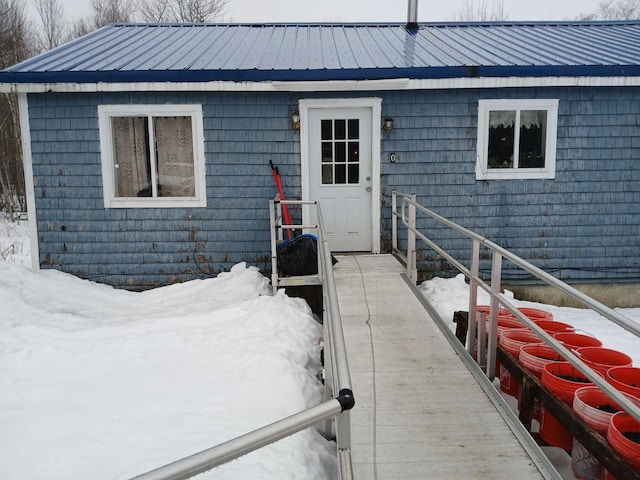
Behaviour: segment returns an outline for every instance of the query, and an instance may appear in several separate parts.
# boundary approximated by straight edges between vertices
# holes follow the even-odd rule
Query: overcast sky
[[[279,22],[404,22],[407,18],[407,0],[228,0],[228,9],[223,21],[260,23]],[[579,14],[594,12],[601,0],[504,0],[504,6],[510,20],[560,20],[575,19]],[[465,3],[465,0],[418,0],[418,22],[441,21],[450,21]],[[62,0],[66,11],[67,19],[83,16],[89,13],[89,0]],[[493,5],[493,0],[485,0],[489,6]],[[475,4],[481,4],[482,0],[475,0]]]

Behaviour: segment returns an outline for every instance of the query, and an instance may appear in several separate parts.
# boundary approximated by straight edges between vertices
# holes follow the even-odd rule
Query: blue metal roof
[[[0,72],[0,83],[166,82],[352,80],[404,78],[429,79],[472,77],[613,76],[640,76],[640,22],[519,22],[515,23],[445,23],[421,24],[418,29],[406,29],[404,24],[269,24],[253,25],[231,24],[120,24],[110,25],[65,45]]]

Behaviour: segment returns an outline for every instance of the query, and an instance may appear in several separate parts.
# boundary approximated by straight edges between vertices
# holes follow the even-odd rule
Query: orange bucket
[[[620,406],[596,386],[586,386],[575,391],[573,409],[578,417],[605,437],[612,418],[614,414],[621,410]],[[574,437],[571,455],[571,467],[576,477],[585,480],[604,478],[605,467]]]
[[[543,343],[535,343],[522,345],[519,358],[521,364],[539,378],[541,378],[544,367],[547,363],[559,361],[566,361],[562,356],[551,347]]]
[[[568,405],[573,407],[573,401],[576,390],[583,387],[593,385],[580,371],[567,362],[553,362],[545,365],[543,371],[541,379],[542,383],[559,399]],[[551,445],[559,447],[567,451],[572,449],[573,438],[569,431],[546,409],[543,409],[542,414],[539,433],[541,438]]]
[[[537,377],[541,378],[544,367],[547,363],[562,361],[566,361],[562,356],[551,347],[543,343],[535,343],[521,346],[519,358],[520,363]],[[541,417],[542,409],[539,399],[535,397],[533,404],[533,418],[539,421]]]
[[[607,431],[607,438],[612,448],[622,455],[626,459],[629,461],[634,468],[640,469],[640,423],[627,413],[621,411],[612,416],[611,422]],[[612,477],[607,471],[608,478]]]
[[[545,320],[536,320],[535,323],[546,332],[552,335],[562,332],[572,332],[576,329],[572,325],[562,322],[551,320],[543,319]]]
[[[599,347],[583,347],[577,349],[576,352],[579,358],[586,364],[593,369],[605,375],[610,368],[620,366],[625,366],[630,367],[632,364],[632,358],[621,352],[615,350]]]
[[[588,335],[581,334],[574,332],[561,332],[554,335],[554,339],[564,344],[565,347],[571,350],[572,349],[591,346],[596,347],[602,347],[602,342],[596,338]]]
[[[504,331],[519,328],[519,329],[526,328],[524,324],[504,308],[498,308],[497,329],[498,339]],[[488,333],[490,317],[490,307],[486,305],[481,305],[476,307],[477,314],[482,313],[486,313],[485,330]],[[496,358],[495,369],[496,373],[500,371],[500,364]],[[476,324],[476,329],[479,321],[480,315],[477,315]],[[477,358],[477,342],[475,348],[475,353],[474,358]]]
[[[606,373],[606,378],[608,382],[620,391],[627,393],[635,397],[640,399],[640,368],[625,366],[611,367]]]
[[[499,342],[506,352],[511,353],[514,357],[519,358],[520,350],[523,345],[534,343],[540,343],[543,341],[533,332],[526,328],[504,330],[499,338]],[[500,365],[500,389],[506,394],[517,397],[520,390],[520,384],[504,366]]]
[[[543,310],[534,308],[522,307],[516,308],[522,313],[529,318],[533,320],[542,320],[544,319],[549,320],[553,320],[553,316],[550,312]]]

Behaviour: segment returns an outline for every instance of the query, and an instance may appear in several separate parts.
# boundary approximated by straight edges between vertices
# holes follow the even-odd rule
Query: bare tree
[[[178,6],[177,13],[178,13],[177,20],[181,22],[199,23],[203,23],[211,21],[222,14],[227,4],[227,0],[177,0],[173,2]]]
[[[80,18],[78,19],[74,19],[73,23],[69,27],[70,31],[69,31],[71,39],[80,37],[85,35],[93,31],[93,27],[90,24],[88,18]]]
[[[20,129],[17,99],[15,94],[2,93],[0,97],[0,209],[9,213],[12,218],[14,214],[26,211],[26,202],[22,160],[22,152],[20,138]],[[4,69],[25,59],[33,53],[32,43],[33,39],[30,25],[25,14],[25,3],[21,0],[0,0],[0,65],[0,69]]]
[[[222,16],[227,6],[228,0],[139,0],[138,9],[140,17],[149,22],[201,23],[211,22]]]
[[[25,4],[20,0],[0,0],[0,69],[10,66],[26,58],[33,53],[33,49],[31,45],[32,37],[31,27],[27,19],[25,12]]]
[[[578,20],[586,21],[601,20],[633,20],[640,19],[640,0],[606,0],[599,3],[597,10],[594,13],[582,14],[577,17]]]
[[[91,0],[90,5],[92,12],[88,21],[89,26],[93,29],[97,29],[111,23],[131,23],[135,18],[136,8],[136,4],[135,0]]]
[[[596,18],[610,20],[628,20],[640,18],[640,0],[607,0],[600,3],[596,12]]]
[[[476,0],[465,0],[464,4],[458,12],[454,13],[454,20],[459,21],[501,21],[508,20],[508,15],[505,10],[504,5],[504,0],[494,0],[493,4],[490,8],[486,0],[474,1]]]
[[[69,38],[69,27],[65,19],[65,13],[62,4],[57,0],[35,0],[36,10],[38,14],[41,28],[37,36],[38,46],[40,51],[44,51],[52,49],[66,42]]]
[[[153,23],[170,22],[174,21],[172,15],[171,0],[138,0],[138,11],[140,16],[143,21]]]

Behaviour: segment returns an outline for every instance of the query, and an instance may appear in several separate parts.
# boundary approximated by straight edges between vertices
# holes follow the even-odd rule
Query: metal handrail
[[[272,256],[277,257],[275,246],[277,236],[282,241],[282,229],[316,229],[318,241],[319,275],[322,279],[323,293],[325,300],[325,317],[323,323],[325,334],[325,369],[329,382],[325,378],[326,400],[320,404],[223,443],[135,477],[131,480],[184,480],[209,470],[303,430],[326,421],[334,421],[335,425],[338,460],[341,480],[353,480],[352,470],[349,411],[355,404],[351,387],[351,381],[334,277],[331,251],[325,238],[320,208],[317,202],[304,202],[292,200],[282,201],[277,197],[270,201],[271,234],[272,238]],[[289,205],[317,205],[318,225],[282,225],[281,206],[284,202]],[[274,259],[274,278],[277,288],[277,258]]]
[[[415,243],[411,243],[410,239],[413,235],[423,241],[469,279],[471,290],[469,306],[470,318],[475,318],[477,293],[478,286],[490,294],[491,302],[486,364],[487,374],[492,380],[494,374],[497,345],[497,328],[498,304],[504,307],[560,354],[634,418],[640,422],[640,407],[602,378],[603,377],[582,361],[576,352],[569,350],[516,308],[500,291],[501,269],[502,258],[506,258],[516,266],[528,272],[553,288],[557,289],[631,333],[640,338],[640,326],[621,314],[579,291],[484,237],[441,216],[416,202],[415,195],[399,193],[394,190],[392,194],[392,230],[397,232],[397,219],[399,218],[408,231],[407,252],[403,253],[398,247],[397,233],[393,237],[393,250],[406,258],[407,275],[414,283],[416,279],[412,273],[417,270]],[[416,228],[416,212],[421,212],[470,239],[472,243],[471,269],[467,267]],[[479,252],[481,244],[492,253],[492,264],[491,285],[478,276]],[[469,321],[468,348],[471,354],[476,340],[475,322]],[[482,366],[483,360],[480,347],[478,353],[478,361]],[[400,212],[397,211],[397,197],[401,198]]]

